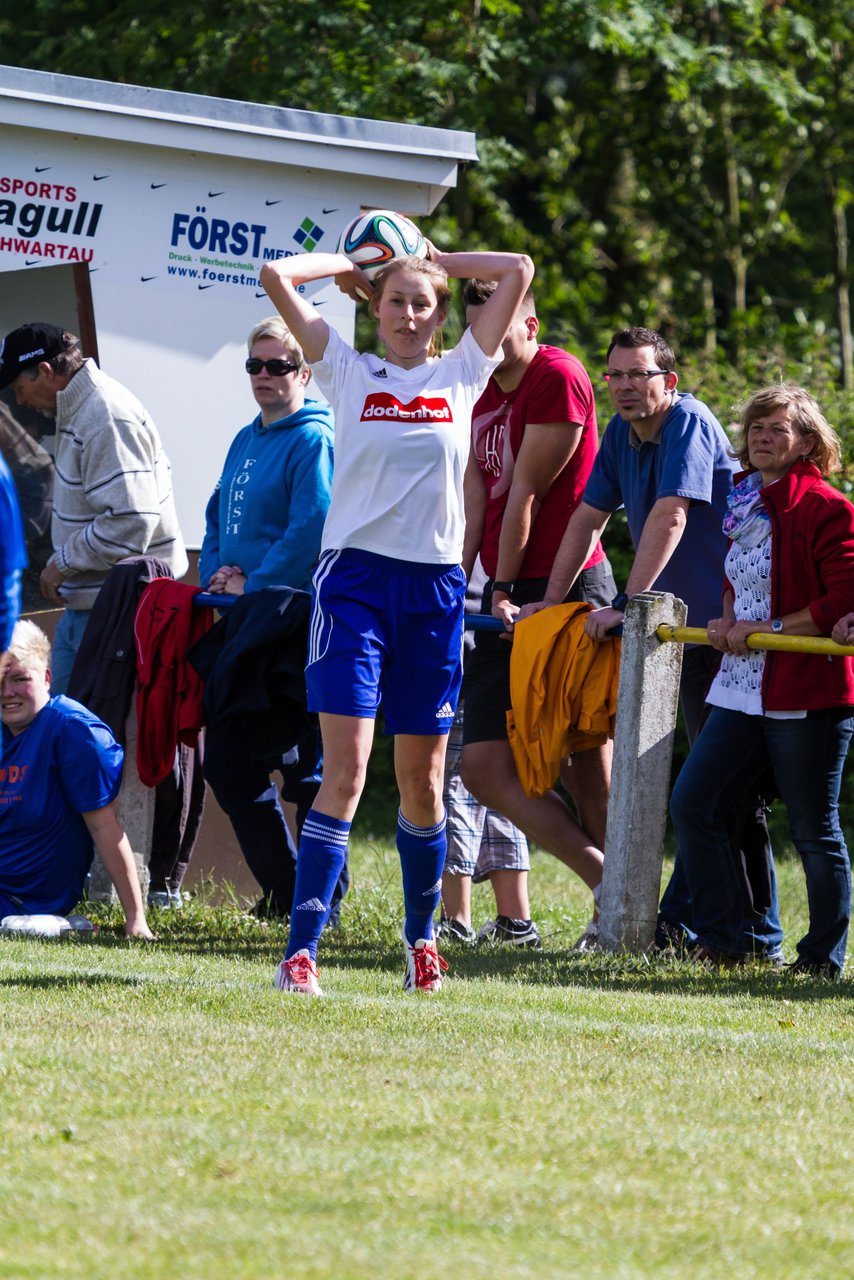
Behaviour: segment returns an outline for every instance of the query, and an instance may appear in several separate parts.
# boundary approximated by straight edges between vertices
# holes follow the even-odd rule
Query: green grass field
[[[535,911],[547,941],[541,954],[450,950],[452,983],[435,999],[402,995],[397,856],[362,841],[354,853],[355,885],[341,929],[322,944],[323,1001],[284,997],[271,986],[285,931],[203,903],[155,919],[157,945],[127,944],[109,913],[99,935],[49,943],[10,939],[0,941],[2,1122],[0,1277],[88,1277],[469,1277],[841,1277],[854,1274],[852,1133],[854,1126],[854,990],[849,969],[840,987],[751,970],[724,976],[693,972],[674,961],[575,956],[568,949],[586,923],[587,897],[558,864],[538,854],[532,879]],[[803,882],[798,864],[781,863],[781,900],[790,943],[804,919]],[[490,912],[489,892],[477,890],[478,923]]]

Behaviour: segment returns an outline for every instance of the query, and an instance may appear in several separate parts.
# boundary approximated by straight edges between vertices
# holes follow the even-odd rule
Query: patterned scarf
[[[760,472],[752,472],[732,488],[727,499],[727,513],[723,521],[723,532],[731,540],[739,543],[746,548],[756,547],[770,535],[770,516],[761,500],[760,492],[762,481]]]

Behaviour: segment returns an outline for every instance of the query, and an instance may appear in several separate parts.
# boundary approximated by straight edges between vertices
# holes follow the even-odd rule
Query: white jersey
[[[331,503],[323,531],[322,550],[352,547],[403,560],[439,564],[457,564],[461,561],[464,531],[463,478],[470,445],[472,409],[502,357],[487,358],[468,329],[452,352],[407,370],[372,355],[355,353],[331,328],[323,359],[311,366],[319,386],[330,401],[335,413],[334,471]]]

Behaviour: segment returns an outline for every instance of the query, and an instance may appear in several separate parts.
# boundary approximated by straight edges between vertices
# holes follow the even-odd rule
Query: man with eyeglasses
[[[721,529],[735,466],[725,432],[708,406],[689,393],[679,393],[674,352],[657,331],[635,327],[616,333],[608,347],[605,378],[616,413],[607,426],[581,502],[572,514],[556,557],[542,601],[523,608],[522,617],[563,601],[614,511],[623,506],[636,555],[624,590],[615,596],[610,606],[591,612],[585,625],[589,635],[604,641],[622,621],[629,598],[647,590],[670,591],[688,605],[688,625],[703,626],[720,612],[727,541]],[[717,654],[707,646],[684,647],[680,699],[689,744],[698,734],[707,689],[717,665]],[[663,898],[657,940],[664,945],[672,936],[690,941],[690,900],[679,862]],[[745,924],[745,952],[775,957],[782,941],[772,869],[772,902],[762,919]],[[763,822],[749,814],[741,842],[769,848]]]
[[[8,334],[0,347],[0,390],[10,385],[18,402],[56,421],[55,471],[51,531],[54,551],[40,577],[42,595],[65,608],[54,637],[51,665],[53,693],[64,693],[97,595],[111,567],[125,557],[153,555],[168,565],[176,579],[186,574],[188,562],[173,498],[170,465],[154,423],[136,397],[82,354],[78,337],[54,325],[42,322],[26,324]]]
[[[204,588],[214,593],[241,596],[281,585],[309,592],[331,494],[334,437],[332,412],[327,404],[305,395],[311,376],[299,344],[278,315],[262,320],[249,334],[245,369],[259,413],[234,439],[206,511],[206,530],[199,559],[199,579]],[[218,801],[230,820],[246,862],[263,890],[255,914],[282,918],[290,913],[296,852],[270,773],[278,769],[284,779],[283,797],[297,805],[297,825],[309,808],[321,781],[322,755],[319,732],[313,725],[286,759],[257,761],[232,720],[222,725],[208,722],[203,771]],[[348,882],[346,871],[334,901],[338,904]]]

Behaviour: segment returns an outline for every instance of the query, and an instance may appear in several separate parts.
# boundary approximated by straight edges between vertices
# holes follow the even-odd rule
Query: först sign
[[[265,296],[258,279],[263,262],[321,247],[334,250],[340,228],[356,210],[275,185],[282,178],[270,167],[269,186],[229,177],[212,182],[213,163],[196,166],[197,180],[190,178],[187,164],[166,153],[143,153],[141,163],[121,165],[104,161],[104,149],[78,141],[70,147],[57,138],[55,153],[36,154],[12,137],[0,173],[0,271],[81,262],[116,283],[180,290],[198,295],[245,292],[249,298]],[[251,175],[256,178],[268,172],[266,167]]]

